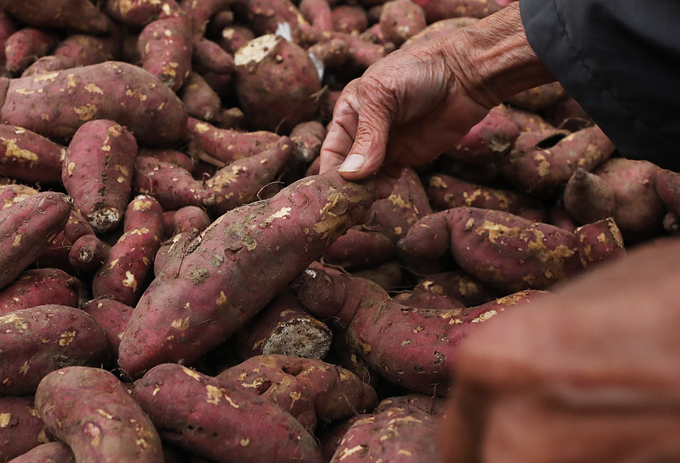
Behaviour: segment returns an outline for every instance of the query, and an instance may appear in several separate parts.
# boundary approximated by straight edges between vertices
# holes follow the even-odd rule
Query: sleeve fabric
[[[680,171],[680,0],[520,0],[520,10],[529,43],[541,60],[568,92],[596,122],[609,137],[623,156],[635,159],[646,159],[668,169]]]

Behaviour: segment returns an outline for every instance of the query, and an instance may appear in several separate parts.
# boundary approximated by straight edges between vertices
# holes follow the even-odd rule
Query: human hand
[[[663,462],[680,461],[680,362],[680,288],[677,283],[680,272],[680,240],[673,239],[637,250],[612,265],[603,267],[531,304],[493,318],[473,332],[461,345],[456,362],[456,380],[447,409],[447,417],[440,430],[439,440],[445,462],[526,463]]]
[[[554,80],[535,55],[526,40],[517,5],[512,5],[446,38],[400,49],[371,66],[362,77],[349,83],[335,106],[333,121],[321,151],[321,173],[338,166],[345,179],[357,180],[378,172],[378,193],[382,198],[388,195],[404,167],[414,166],[430,161],[455,144],[497,104],[515,93]]]

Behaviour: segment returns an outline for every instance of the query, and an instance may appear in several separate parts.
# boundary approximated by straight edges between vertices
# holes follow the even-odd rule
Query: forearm
[[[524,29],[519,9],[519,3],[515,2],[502,10],[481,20],[473,25],[466,27],[452,36],[445,46],[446,59],[467,94],[476,101],[490,108],[506,100],[517,93],[555,80],[555,78],[539,59],[529,44]]]

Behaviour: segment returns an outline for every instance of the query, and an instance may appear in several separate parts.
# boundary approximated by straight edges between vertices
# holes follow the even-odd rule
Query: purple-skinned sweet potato
[[[544,289],[577,273],[582,269],[578,256],[576,237],[565,230],[545,223],[536,223],[506,212],[466,207],[459,207],[428,216],[416,225],[398,245],[400,253],[431,258],[435,258],[450,249],[451,254],[462,269],[491,287],[508,292],[518,291],[522,289]]]
[[[253,31],[245,25],[236,24],[225,28],[220,32],[220,38],[216,39],[216,43],[226,51],[233,54],[241,47],[256,37]]]
[[[5,51],[5,43],[8,38],[18,30],[17,24],[11,16],[7,15],[4,11],[0,10],[0,66],[4,66],[5,62],[4,49]]]
[[[417,3],[406,0],[396,0],[385,3],[382,10],[380,18],[380,28],[385,40],[394,43],[398,48],[410,38],[423,30],[427,25],[424,10]]]
[[[468,182],[443,174],[434,174],[427,177],[425,181],[427,197],[434,209],[443,210],[464,206],[505,211],[516,214],[521,210],[534,204],[533,199],[521,193],[511,190],[496,189]]]
[[[174,91],[180,89],[191,70],[192,40],[190,26],[185,18],[176,17],[155,20],[146,26],[139,35],[138,50],[140,54],[143,69],[155,76]]]
[[[271,199],[252,203],[224,214],[193,241],[186,253],[168,263],[152,283],[137,305],[121,342],[119,364],[129,375],[136,376],[161,363],[182,360],[190,364],[222,342],[259,311],[301,271],[321,255],[326,248],[363,216],[374,199],[375,186],[372,180],[356,183],[345,181],[336,170],[323,175],[305,178],[285,188]],[[253,273],[252,264],[260,270]],[[201,341],[187,343],[188,339]]]
[[[163,239],[163,213],[161,205],[152,197],[144,195],[139,195],[130,202],[125,213],[124,233],[115,245],[111,247],[108,257],[94,277],[92,284],[92,292],[95,297],[108,296],[126,305],[134,306],[150,280],[154,257]]]
[[[106,5],[107,13],[116,20],[126,25],[140,29],[145,26],[158,19],[162,19],[185,16],[184,11],[175,0],[107,0]]]
[[[137,156],[140,157],[151,157],[165,162],[169,162],[190,172],[194,169],[195,163],[190,156],[182,152],[170,149],[155,149],[139,148]]]
[[[615,206],[613,217],[624,238],[628,242],[633,242],[652,237],[661,232],[663,219],[666,212],[666,206],[659,196],[655,184],[659,167],[647,161],[632,160],[623,158],[616,158],[608,160],[592,172],[608,184],[614,192]]]
[[[333,335],[330,329],[323,323],[305,311],[297,299],[288,292],[284,292],[275,298],[247,324],[236,333],[237,338],[236,347],[237,353],[242,360],[259,355],[269,355],[273,354],[304,358],[321,359],[325,357],[330,347]]]
[[[295,158],[296,162],[305,163],[310,163],[319,156],[322,145],[327,133],[326,129],[322,124],[317,121],[308,121],[296,125],[291,132],[290,137],[296,145]]]
[[[30,27],[26,27],[12,34],[5,42],[5,47],[6,69],[12,73],[20,73],[39,58],[47,55],[54,49],[57,44],[57,40],[55,36],[46,33],[38,29]]]
[[[35,399],[36,407],[47,427],[59,440],[68,444],[75,456],[76,462],[111,462],[133,461],[143,463],[163,463],[162,448],[160,438],[152,423],[116,376],[106,370],[87,367],[67,367],[51,373],[42,380],[37,390]]]
[[[97,233],[104,233],[117,227],[121,221],[131,193],[131,183],[137,150],[137,144],[133,135],[124,127],[112,121],[104,120],[96,120],[84,124],[76,132],[66,152],[63,163],[62,180],[67,191],[74,201],[75,205]]]
[[[622,235],[614,220],[611,217],[576,228],[575,233],[578,239],[579,255],[584,268],[591,268],[599,265],[604,262],[619,258],[626,254]]]
[[[110,356],[114,360],[118,358],[118,350],[121,338],[133,310],[134,308],[115,300],[107,298],[95,298],[81,308],[94,319],[105,332]]]
[[[31,196],[33,196],[39,192],[33,188],[24,185],[11,183],[9,184],[0,185],[0,210],[10,207],[14,204],[18,203]]]
[[[220,114],[221,104],[221,100],[217,94],[205,81],[198,73],[191,72],[185,81],[183,86],[179,94],[185,106],[190,117],[206,121],[210,121],[216,118]]]
[[[203,231],[210,225],[211,221],[205,210],[194,206],[187,206],[177,210],[173,216],[173,228],[169,232],[166,228],[166,236],[171,236],[175,234],[189,231],[197,234]]]
[[[214,41],[203,38],[194,42],[193,48],[192,59],[196,68],[218,74],[231,75],[234,71],[234,60],[233,56],[223,49]]]
[[[2,124],[0,128],[0,174],[28,183],[54,184],[61,181],[62,161],[66,152],[66,148],[53,142],[42,136],[21,127]]]
[[[659,168],[657,172],[655,184],[657,194],[669,210],[678,216],[680,213],[680,174],[666,169]]]
[[[331,9],[328,0],[301,0],[299,6],[299,10],[305,19],[313,26],[321,30],[330,32],[334,30]]]
[[[451,18],[437,21],[431,24],[424,29],[409,38],[401,47],[406,47],[413,44],[448,36],[452,33],[477,22],[479,18],[467,17],[461,17],[459,18]]]
[[[445,395],[454,374],[454,361],[457,348],[461,341],[474,326],[491,318],[507,308],[534,299],[541,291],[523,291],[477,307],[442,310],[412,308],[396,302],[382,289],[368,280],[340,274],[332,275],[317,269],[308,269],[293,282],[292,289],[309,312],[323,319],[331,317],[341,326],[347,327],[346,337],[351,349],[385,378],[414,390],[428,394]]]
[[[34,406],[34,398],[31,394],[23,396],[0,396],[0,461],[6,462],[20,456],[38,446],[54,439],[46,429]],[[35,460],[35,463],[41,462],[44,460]]]
[[[417,174],[413,169],[407,168],[403,172],[400,178],[395,185],[391,194],[388,198],[377,201],[370,210],[370,218],[364,225],[364,230],[375,231],[385,234],[396,244],[418,220],[432,212],[428,199],[422,184]]]
[[[492,112],[496,112],[509,120],[515,124],[521,132],[526,132],[548,130],[554,130],[555,127],[536,113],[518,108],[508,105],[500,104],[492,109]]]
[[[400,293],[393,297],[393,300],[403,305],[416,308],[421,308],[445,310],[450,309],[462,308],[466,307],[463,303],[446,295],[425,291],[406,291]]]
[[[587,171],[591,170],[608,159],[614,151],[615,147],[598,126],[594,126],[567,135],[565,131],[526,132],[520,135],[515,144],[514,148],[502,162],[500,172],[507,180],[521,191],[538,194],[548,192],[566,184],[576,170],[580,167]]]
[[[318,109],[319,102],[313,95],[321,90],[321,82],[316,67],[305,50],[279,36],[269,34],[253,39],[235,53],[236,77],[235,86],[241,108],[245,115],[247,125],[255,130],[280,131],[285,134],[289,133],[297,124],[313,119]]]
[[[430,292],[436,294],[441,294],[460,301],[468,307],[480,305],[491,301],[495,299],[495,294],[480,281],[462,271],[452,271],[428,275],[420,280],[418,282],[414,289],[415,292]]]
[[[0,236],[4,237],[0,244],[0,288],[7,286],[38,257],[49,242],[62,231],[68,220],[72,205],[67,196],[61,193],[49,192],[43,192],[31,196],[0,211]]]
[[[361,268],[372,268],[394,259],[396,252],[394,244],[389,238],[381,233],[376,232],[364,231],[358,226],[349,230],[327,249],[324,254],[324,258],[327,262],[339,265],[349,270]]]
[[[425,12],[428,24],[445,19],[461,17],[468,17],[483,18],[497,11],[501,8],[495,0],[417,0],[416,3],[422,7]]]
[[[188,131],[192,139],[189,150],[193,155],[200,156],[200,152],[205,152],[210,156],[222,162],[226,165],[236,160],[251,156],[272,147],[281,137],[273,132],[262,131],[252,132],[243,132],[227,129],[220,129],[208,123],[192,118],[188,118]]]
[[[44,305],[16,311],[0,316],[0,343],[3,347],[3,354],[0,359],[0,395],[21,395],[34,393],[42,378],[49,373],[64,367],[75,365],[98,365],[106,359],[108,349],[105,333],[92,317],[81,310],[71,307],[56,305]]]
[[[198,236],[199,232],[185,231],[176,234],[169,239],[162,243],[154,258],[154,275],[159,276],[167,264],[176,258],[181,258],[187,251],[191,242]]]
[[[69,271],[73,270],[69,265],[69,261],[68,256],[72,247],[78,240],[86,235],[95,237],[95,232],[86,219],[74,208],[71,212],[68,220],[62,231],[50,241],[46,247],[41,253],[35,264],[41,267],[54,267]]]
[[[230,5],[235,4],[234,0],[181,0],[181,5],[192,25],[193,32],[195,36],[200,37],[204,35],[208,24],[215,15],[223,11],[231,13],[229,10]],[[232,12],[230,23],[233,22],[233,14]]]
[[[370,280],[385,290],[392,290],[400,288],[403,282],[403,277],[402,266],[395,261],[391,261],[373,268],[355,270],[352,275]]]
[[[531,111],[536,111],[552,105],[568,96],[564,89],[559,82],[553,82],[536,87],[522,92],[509,99],[509,102],[520,108]]]
[[[579,167],[566,184],[563,196],[564,206],[569,215],[581,224],[589,224],[613,216],[616,206],[614,192],[609,184],[598,176],[587,171]]]
[[[11,463],[76,463],[74,455],[69,446],[60,442],[50,442],[41,444],[11,461]]]
[[[86,122],[97,119],[112,119],[133,133],[138,142],[153,146],[172,145],[182,138],[186,131],[186,112],[179,98],[155,77],[141,68],[125,63],[112,61],[104,63],[45,74],[15,79],[0,78],[0,88],[5,89],[4,99],[0,99],[0,123],[16,125],[53,139],[61,140],[71,138],[80,126]],[[27,106],[33,109],[26,111]]]
[[[27,270],[21,274],[8,286],[0,290],[0,314],[4,314],[18,310],[26,309],[47,304],[57,304],[77,308],[84,297],[82,284],[78,279],[59,269],[44,268]]]
[[[161,364],[152,369],[141,379],[136,381],[132,396],[149,416],[165,441],[220,463],[235,462],[297,462],[318,463],[322,461],[318,446],[314,439],[295,418],[282,410],[269,400],[244,392],[223,379],[210,377],[176,364]],[[265,429],[267,439],[258,439]]]
[[[350,34],[359,34],[368,28],[368,20],[365,9],[361,6],[345,5],[341,5],[334,8],[331,13],[331,17],[333,22],[333,27],[334,31]]]
[[[85,272],[93,272],[100,268],[103,263],[107,261],[110,252],[111,246],[106,243],[93,234],[88,234],[80,237],[72,244],[68,252],[68,259],[69,263],[76,271]]]
[[[98,7],[88,0],[57,0],[46,2],[42,0],[30,0],[18,2],[13,0],[1,0],[0,8],[21,21],[34,27],[49,28],[67,28],[94,34],[106,33],[110,26],[107,18]]]
[[[220,373],[218,378],[251,395],[265,398],[273,402],[283,410],[291,414],[310,432],[314,431],[318,422],[337,420],[372,409],[377,405],[378,399],[374,390],[349,371],[337,366],[319,360],[278,355],[261,355],[249,359]]]
[[[299,34],[299,27],[309,25],[293,2],[289,0],[246,0],[243,5],[237,5],[237,12],[240,8],[244,12],[253,31],[258,35],[274,34],[281,23],[289,23],[294,38]]]

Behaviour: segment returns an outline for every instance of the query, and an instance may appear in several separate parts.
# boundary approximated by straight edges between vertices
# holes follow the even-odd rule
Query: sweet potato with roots
[[[250,395],[266,398],[293,416],[310,432],[314,432],[318,422],[330,422],[372,409],[377,405],[378,399],[374,390],[349,371],[337,366],[319,360],[278,355],[261,355],[249,359],[220,373],[217,377]]]
[[[223,379],[210,377],[176,364],[163,364],[155,367],[134,384],[133,397],[148,415],[165,441],[189,451],[222,463],[233,462],[294,462],[321,463],[322,459],[316,441],[295,418],[268,400],[243,391]],[[263,429],[267,429],[267,439],[258,439]]]
[[[0,87],[5,98],[0,98],[0,119],[2,123],[15,125],[56,140],[70,139],[80,126],[89,121],[97,119],[113,120],[133,133],[138,142],[152,146],[172,145],[181,139],[186,131],[186,111],[178,97],[155,77],[137,66],[114,61],[44,74],[14,79],[0,78]]]
[[[137,144],[133,135],[124,127],[112,121],[104,120],[96,120],[82,125],[75,134],[67,150],[63,161],[62,180],[67,191],[82,214],[97,233],[103,233],[114,229],[121,221],[131,193],[131,184],[135,160],[137,153]]]
[[[0,343],[3,347],[3,354],[0,360],[0,395],[16,395],[33,394],[44,376],[53,371],[72,365],[98,365],[106,359],[107,351],[106,337],[102,329],[93,318],[81,310],[71,307],[56,305],[44,305],[11,312],[0,317]]]
[[[53,192],[42,192],[29,197],[0,211],[0,236],[4,237],[0,244],[0,288],[7,286],[37,258],[49,242],[62,231],[69,217],[71,209],[71,203],[66,195]]]
[[[43,422],[34,407],[34,398],[31,394],[24,396],[0,396],[0,461],[6,462],[22,455],[35,447],[53,440],[51,434],[47,431]]]
[[[356,222],[366,211],[374,199],[375,186],[372,180],[356,183],[344,181],[336,170],[323,175],[302,179],[284,189],[272,199],[249,204],[224,214],[193,241],[185,254],[169,262],[152,283],[137,305],[121,342],[119,364],[130,376],[138,376],[156,364],[181,360],[190,364],[222,342],[259,311],[301,271],[321,255],[326,248]],[[261,270],[254,273],[246,268],[252,268],[251,263]],[[201,341],[188,343],[188,339]]]
[[[292,288],[301,302],[310,313],[323,319],[331,317],[339,324],[347,328],[346,338],[351,349],[383,377],[413,390],[429,394],[445,395],[454,372],[454,360],[459,343],[474,326],[491,318],[507,308],[533,300],[541,291],[523,291],[480,306],[466,309],[461,308],[444,310],[411,308],[396,302],[382,289],[366,279],[353,277],[342,274],[332,275],[318,269],[308,269],[293,282]]]
[[[108,296],[126,305],[134,306],[150,280],[154,257],[163,239],[163,213],[161,205],[152,197],[144,195],[139,195],[130,202],[125,213],[124,233],[117,242],[110,250],[108,257],[94,277],[92,284],[92,292],[95,297]]]
[[[152,423],[116,376],[102,369],[85,367],[67,367],[49,374],[41,382],[36,393],[36,408],[50,431],[61,441],[69,445],[75,456],[76,462],[111,462],[134,461],[144,463],[163,463],[161,440]]]

